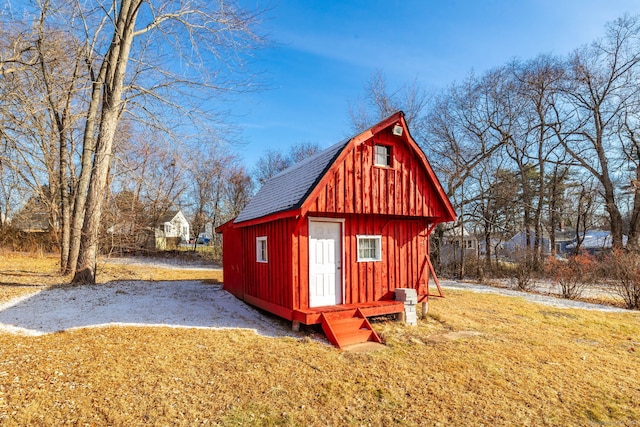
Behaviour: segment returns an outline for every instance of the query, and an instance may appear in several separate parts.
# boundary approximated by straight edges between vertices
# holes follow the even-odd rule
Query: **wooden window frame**
[[[382,235],[357,235],[357,262],[378,262],[382,261]],[[371,258],[372,257],[361,257],[361,251],[360,253],[361,245],[362,240],[373,240],[375,243],[375,257]]]
[[[260,236],[256,238],[256,262],[261,263],[268,263],[268,241],[267,236]]]
[[[388,145],[375,143],[374,146],[374,157],[373,162],[376,167],[388,168],[392,168],[393,166],[392,146]],[[386,163],[378,163],[378,147],[386,149]]]

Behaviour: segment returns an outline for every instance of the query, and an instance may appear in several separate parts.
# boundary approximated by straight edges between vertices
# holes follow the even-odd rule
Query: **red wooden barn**
[[[223,234],[223,258],[224,288],[248,303],[292,321],[294,326],[321,323],[330,341],[339,346],[358,341],[378,340],[365,317],[403,312],[403,302],[394,300],[394,288],[415,288],[421,301],[429,297],[429,274],[437,282],[429,257],[429,235],[437,223],[455,220],[455,212],[424,154],[410,135],[402,112],[398,112],[356,136],[345,140],[285,170],[265,183],[238,217],[216,229]]]

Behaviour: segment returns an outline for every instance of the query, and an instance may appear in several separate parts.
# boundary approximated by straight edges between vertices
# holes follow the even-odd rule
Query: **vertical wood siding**
[[[348,249],[345,253],[344,267],[345,271],[345,303],[356,303],[389,299],[393,299],[394,288],[403,287],[419,288],[424,294],[427,275],[421,273],[421,266],[428,255],[428,239],[425,239],[426,231],[426,223],[422,220],[400,220],[376,216],[347,216],[345,223],[345,245]],[[357,262],[357,235],[382,235],[381,261]]]
[[[244,272],[244,257],[243,242],[242,238],[243,230],[232,227],[227,227],[223,232],[223,261],[224,265],[223,274],[223,288],[238,298],[243,298]]]
[[[242,243],[244,250],[244,293],[259,299],[287,308],[291,308],[293,299],[292,278],[292,230],[295,223],[292,219],[285,219],[242,228]],[[267,263],[256,262],[256,237],[267,236]]]
[[[427,271],[425,267],[425,260],[428,255],[428,240],[426,236],[426,222],[422,219],[399,219],[386,216],[366,215],[344,215],[345,221],[343,227],[344,238],[343,242],[344,258],[343,268],[344,298],[347,304],[393,299],[393,290],[398,287],[418,288],[419,294],[424,294],[426,290]],[[294,304],[292,309],[308,308],[309,298],[308,222],[305,217],[292,241],[292,260]],[[382,235],[381,261],[357,262],[357,235]]]
[[[323,181],[323,186],[310,205],[309,211],[331,213],[351,213],[432,217],[443,217],[445,213],[437,194],[435,185],[424,171],[420,160],[402,138],[391,134],[391,129],[386,129],[365,142],[351,149],[336,168],[330,171],[331,176]],[[374,166],[374,144],[382,144],[392,148],[392,167]]]

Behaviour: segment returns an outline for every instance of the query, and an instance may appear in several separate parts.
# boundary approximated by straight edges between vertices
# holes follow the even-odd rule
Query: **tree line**
[[[87,4],[64,0],[46,0],[4,10],[0,19],[0,227],[24,203],[41,206],[59,233],[61,271],[75,274],[74,282],[93,282],[100,235],[118,220],[141,227],[152,223],[172,206],[186,206],[193,215],[193,235],[203,231],[205,222],[217,225],[236,216],[260,184],[286,167],[320,150],[318,144],[299,143],[286,153],[270,149],[250,172],[227,146],[234,129],[225,125],[224,97],[254,88],[256,79],[244,67],[246,59],[266,42],[257,29],[261,12],[245,10],[230,2],[125,0]],[[640,153],[639,100],[640,24],[638,16],[625,16],[607,25],[603,37],[562,57],[551,55],[515,60],[479,75],[473,74],[436,93],[425,90],[417,79],[391,91],[381,71],[373,75],[361,99],[351,102],[348,110],[356,132],[399,110],[404,110],[414,137],[425,151],[459,214],[459,224],[484,241],[484,263],[491,268],[497,243],[524,229],[531,264],[541,264],[542,237],[548,234],[553,248],[556,229],[569,228],[579,237],[588,227],[610,228],[614,248],[640,251]]]
[[[234,190],[233,185],[246,185],[246,174],[235,160],[224,151],[224,110],[219,106],[226,95],[252,89],[253,78],[244,65],[252,52],[266,41],[256,30],[261,12],[242,9],[233,2],[128,0],[85,2],[63,0],[20,1],[0,11],[0,173],[3,221],[15,203],[26,200],[25,193],[36,194],[39,202],[48,208],[51,223],[59,227],[61,271],[74,274],[75,283],[94,283],[96,262],[105,211],[121,208],[125,195],[116,204],[110,193],[129,194],[130,204],[146,199],[152,207],[148,215],[157,215],[163,207],[189,190],[195,195],[196,210],[201,217],[209,210],[210,194],[227,194],[228,199],[243,197],[244,188]],[[223,183],[215,180],[222,174],[233,177]],[[197,179],[205,175],[211,179],[205,183]]]
[[[640,60],[640,22],[638,16],[625,16],[606,25],[604,35],[590,44],[578,48],[566,56],[542,55],[529,59],[516,59],[479,75],[473,74],[436,93],[426,90],[415,80],[395,90],[390,90],[381,71],[377,72],[367,85],[363,97],[350,104],[350,112],[355,130],[361,128],[398,109],[408,109],[407,117],[414,136],[432,163],[459,215],[458,225],[474,234],[484,243],[484,265],[490,267],[497,244],[520,231],[525,232],[528,261],[540,267],[543,235],[555,246],[555,230],[572,229],[578,238],[578,250],[587,228],[602,227],[611,231],[613,248],[640,252]]]

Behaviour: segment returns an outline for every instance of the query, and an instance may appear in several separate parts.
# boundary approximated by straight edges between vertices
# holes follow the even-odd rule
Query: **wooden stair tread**
[[[340,348],[345,346],[359,343],[372,342],[381,343],[380,339],[372,328],[367,319],[359,309],[338,312],[322,313],[321,318],[322,327],[327,337],[331,343]]]
[[[340,335],[340,341],[341,347],[347,345],[358,343],[367,342],[371,336],[372,332],[371,330],[355,330],[357,331],[352,331]]]
[[[354,329],[359,329],[366,325],[365,324],[362,318],[348,318],[346,319],[331,320],[331,324],[333,328]]]

